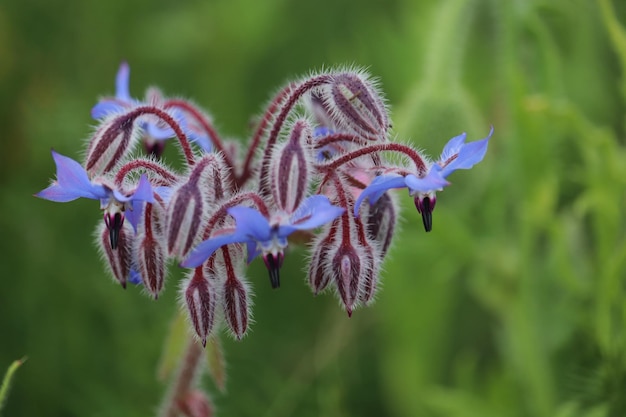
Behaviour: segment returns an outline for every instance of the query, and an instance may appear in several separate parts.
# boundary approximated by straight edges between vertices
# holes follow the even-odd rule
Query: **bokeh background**
[[[247,273],[255,289],[255,324],[243,342],[223,338],[228,370],[227,394],[218,393],[209,378],[202,385],[213,393],[219,416],[310,416],[593,417],[626,415],[626,161],[624,122],[626,91],[626,3],[620,0],[341,0],[95,1],[3,0],[0,9],[0,370],[26,354],[29,359],[16,375],[4,416],[153,416],[166,386],[155,377],[165,335],[176,309],[178,272],[171,275],[164,296],[155,303],[135,287],[124,291],[106,276],[91,239],[101,215],[94,201],[57,204],[32,198],[55,175],[50,149],[78,158],[94,123],[88,113],[99,96],[114,93],[114,76],[122,59],[131,63],[131,95],[141,98],[148,85],[159,85],[167,94],[187,96],[211,111],[221,133],[243,139],[250,131],[250,119],[284,81],[312,70],[346,64],[363,65],[379,78],[391,104],[395,134],[436,156],[449,138],[466,130],[471,141],[485,136],[492,124],[496,130],[485,160],[471,171],[454,173],[451,186],[439,195],[432,233],[425,234],[411,200],[401,194],[405,217],[383,274],[384,287],[373,307],[357,310],[350,320],[330,294],[313,297],[304,282],[302,250],[287,257],[281,290],[271,291],[262,263],[256,261]]]

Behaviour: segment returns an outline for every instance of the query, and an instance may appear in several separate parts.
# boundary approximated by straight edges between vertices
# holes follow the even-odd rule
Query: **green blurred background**
[[[395,134],[436,156],[451,136],[467,130],[471,141],[485,136],[492,124],[496,130],[485,160],[473,170],[452,175],[453,185],[439,195],[432,234],[425,234],[411,201],[403,193],[404,221],[382,275],[384,287],[374,305],[347,317],[330,294],[313,297],[304,282],[302,251],[287,257],[281,290],[271,291],[263,266],[256,261],[247,273],[256,291],[253,329],[241,343],[224,338],[228,369],[227,395],[219,394],[206,379],[220,416],[312,416],[591,417],[626,416],[626,150],[624,140],[626,87],[626,3],[620,0],[440,0],[194,1],[138,0],[92,1],[6,0],[0,3],[0,246],[0,370],[26,354],[29,360],[17,373],[4,416],[151,416],[159,403],[165,386],[155,378],[165,332],[176,309],[178,272],[171,274],[165,295],[155,303],[135,288],[124,291],[107,277],[92,243],[92,232],[101,215],[94,201],[54,204],[31,197],[55,175],[50,148],[78,159],[93,125],[88,112],[99,96],[114,93],[114,76],[122,59],[131,63],[131,95],[140,98],[147,86],[158,85],[168,94],[187,96],[211,111],[219,129],[225,136],[246,137],[251,117],[284,81],[313,69],[344,64],[363,65],[380,78],[392,108]]]

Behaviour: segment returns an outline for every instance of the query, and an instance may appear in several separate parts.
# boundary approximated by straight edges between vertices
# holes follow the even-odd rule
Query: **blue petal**
[[[423,178],[419,178],[412,174],[407,175],[405,178],[405,182],[409,189],[414,192],[428,193],[429,192],[439,190],[450,184],[446,180],[442,178],[439,170],[436,164],[429,172],[427,176]]]
[[[236,221],[236,232],[249,237],[250,240],[261,241],[266,241],[271,239],[271,228],[267,219],[260,213],[256,210],[248,207],[241,206],[237,206],[228,209],[227,211]]]
[[[454,171],[458,169],[470,169],[484,158],[488,146],[488,142],[493,133],[493,127],[492,127],[488,136],[484,139],[466,144],[463,145],[458,152],[458,156],[446,166],[442,169],[442,175],[444,178],[451,174]]]
[[[144,131],[151,137],[156,140],[165,140],[174,137],[175,135],[174,131],[170,127],[162,128],[158,127],[156,124],[152,123],[144,122],[141,126]]]
[[[117,189],[113,190],[113,194],[116,200],[124,203],[128,202],[132,200],[137,201],[145,201],[150,203],[154,203],[154,198],[152,188],[146,176],[142,175],[139,181],[139,183],[134,193],[129,196],[125,196]]]
[[[459,153],[466,139],[467,134],[464,131],[463,133],[449,140],[445,146],[442,152],[441,156],[439,160],[441,163],[445,163],[448,159],[454,155]]]
[[[354,214],[356,218],[358,215],[359,207],[365,198],[369,198],[370,205],[372,205],[388,190],[392,188],[402,188],[407,187],[403,176],[386,176],[382,175],[375,178],[361,193],[357,199],[354,208]]]
[[[133,268],[131,268],[130,271],[129,278],[129,282],[132,284],[137,285],[142,284],[142,278],[139,272],[137,271]]]
[[[322,195],[315,195],[305,199],[291,217],[291,225],[286,225],[293,229],[289,234],[296,230],[304,230],[313,229],[329,222],[341,215],[346,209],[332,205],[327,197]],[[279,236],[282,237],[290,229],[281,227],[279,230]]]
[[[123,101],[132,101],[129,91],[129,83],[130,69],[128,63],[122,62],[116,76],[116,98]]]
[[[234,243],[246,243],[249,245],[255,245],[255,242],[250,242],[244,234],[235,231],[235,233],[223,235],[203,241],[198,245],[180,265],[186,268],[194,268],[200,265],[204,262],[219,248],[224,245]]]
[[[105,117],[110,114],[119,112],[125,109],[125,105],[117,100],[111,99],[103,99],[93,107],[91,111],[91,115],[93,119],[100,119]]]
[[[52,151],[52,155],[56,165],[57,173],[57,181],[49,187],[37,194],[38,197],[57,202],[66,202],[81,198],[98,199],[106,198],[108,194],[107,190],[104,186],[97,184],[92,184],[85,170],[79,163],[72,159]]]
[[[136,200],[131,202],[130,209],[125,210],[124,215],[126,219],[132,226],[136,234],[137,231],[137,227],[142,215],[144,207],[144,201]]]
[[[208,136],[209,135],[199,134],[189,131],[187,132],[189,140],[197,145],[206,153],[210,153],[212,150],[212,144]]]
[[[318,138],[320,137],[327,136],[334,133],[335,132],[331,129],[327,127],[321,126],[314,128],[313,134],[314,138]]]

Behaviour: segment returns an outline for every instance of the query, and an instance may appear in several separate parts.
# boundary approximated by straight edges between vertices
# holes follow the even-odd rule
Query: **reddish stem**
[[[385,143],[383,144],[379,144],[367,146],[347,153],[325,164],[316,165],[316,168],[321,171],[331,171],[335,170],[342,165],[353,160],[353,159],[373,153],[383,151],[395,151],[403,154],[412,160],[418,172],[426,172],[426,165],[420,154],[416,151],[408,146],[397,143]]]
[[[179,142],[187,163],[191,167],[194,163],[194,155],[186,135],[176,120],[166,112],[154,106],[140,106],[135,109],[134,112],[138,113],[138,116],[144,114],[152,114],[156,116],[168,125],[174,132]]]
[[[251,175],[250,165],[254,156],[255,152],[259,145],[262,137],[268,125],[273,119],[274,115],[285,98],[295,88],[296,84],[292,82],[282,89],[279,92],[272,100],[268,106],[253,136],[245,159],[241,176],[238,182],[241,186]]]
[[[164,103],[164,107],[167,108],[176,107],[181,109],[188,113],[199,123],[209,136],[212,144],[216,150],[224,155],[224,158],[229,167],[234,168],[233,162],[225,151],[223,143],[215,128],[201,110],[192,104],[184,100],[176,99],[169,99]]]
[[[125,177],[133,171],[140,169],[144,169],[153,172],[158,175],[163,179],[164,183],[163,185],[171,185],[177,181],[177,177],[166,169],[158,164],[148,160],[138,159],[129,162],[122,166],[116,175],[114,180],[117,187],[121,186]]]

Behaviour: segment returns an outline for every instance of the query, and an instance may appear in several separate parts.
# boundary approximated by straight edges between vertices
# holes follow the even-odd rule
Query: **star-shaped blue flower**
[[[445,146],[439,159],[431,165],[424,176],[419,176],[414,174],[400,175],[382,175],[375,178],[362,192],[357,199],[354,208],[354,215],[358,217],[359,207],[367,197],[372,205],[387,191],[394,188],[408,188],[410,195],[414,197],[417,209],[422,215],[426,231],[430,231],[432,224],[432,213],[435,203],[435,193],[450,184],[446,179],[454,171],[460,169],[470,169],[484,158],[488,146],[488,142],[493,133],[493,127],[486,138],[465,144],[466,132],[451,139]]]
[[[122,62],[116,76],[116,94],[114,98],[104,98],[91,109],[91,116],[95,119],[100,119],[106,117],[107,115],[119,112],[129,108],[142,105],[139,100],[134,99],[130,96],[129,85],[130,69],[128,63]],[[212,147],[208,135],[189,129],[185,119],[179,111],[173,110],[175,118],[187,135],[190,141],[194,142],[206,152],[210,152]],[[175,136],[174,131],[169,127],[161,127],[154,123],[145,122],[141,122],[141,128],[147,133],[147,137],[152,141],[157,143]],[[151,142],[149,145],[154,146]]]
[[[247,246],[249,262],[257,256],[262,253],[270,274],[271,283],[274,288],[279,287],[279,277],[278,272],[283,259],[283,251],[287,244],[287,237],[297,231],[314,229],[335,219],[344,212],[343,208],[332,205],[326,196],[320,195],[314,195],[304,200],[297,210],[283,222],[272,223],[256,209],[240,206],[230,208],[226,211],[236,220],[236,227],[233,233],[221,235],[204,241],[198,245],[180,266],[193,268],[199,266],[223,245],[235,243],[245,243]]]
[[[47,188],[34,195],[55,202],[67,202],[82,198],[92,199],[100,201],[101,208],[109,212],[105,213],[105,218],[111,234],[111,242],[114,249],[117,245],[117,237],[125,217],[129,219],[135,230],[141,214],[141,210],[144,202],[154,203],[153,190],[146,176],[142,175],[134,192],[128,195],[119,190],[100,183],[91,181],[86,171],[80,163],[68,157],[52,151],[52,155],[56,165],[56,180]]]

